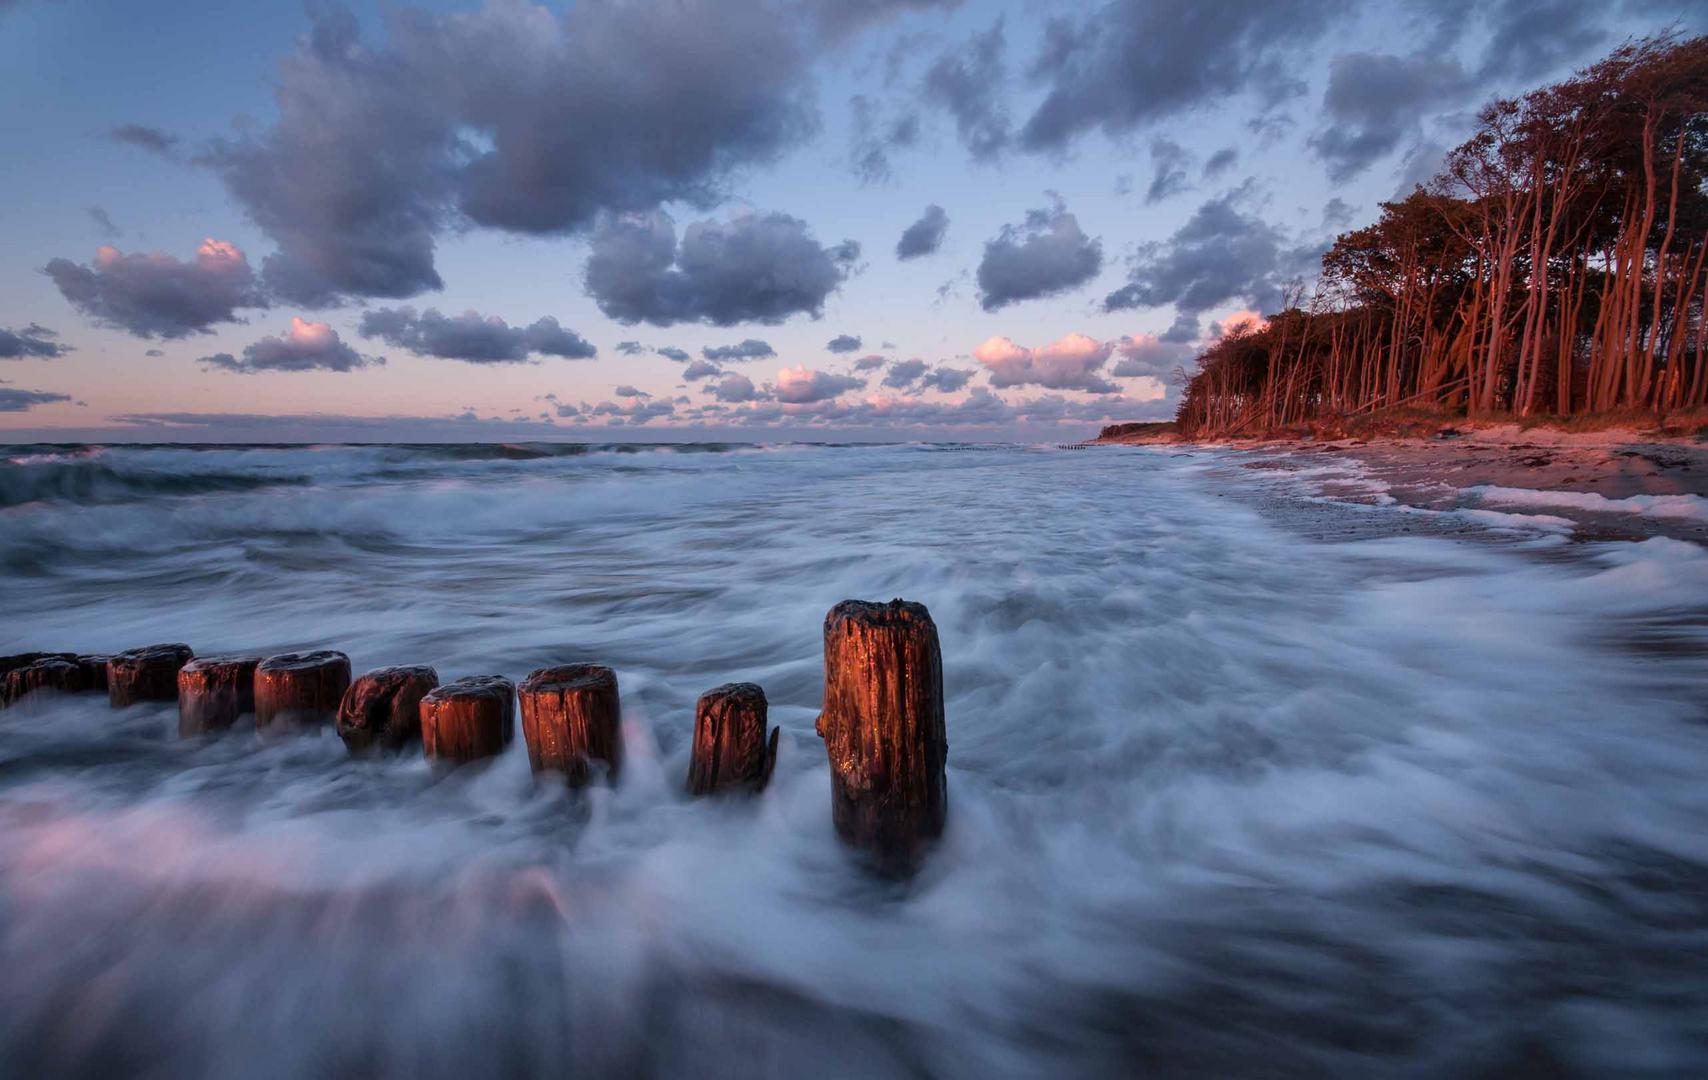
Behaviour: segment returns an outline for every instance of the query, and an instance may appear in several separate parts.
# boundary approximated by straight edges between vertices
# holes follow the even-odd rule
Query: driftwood
[[[347,656],[341,652],[323,650],[305,653],[289,653],[267,657],[255,668],[254,703],[257,729],[265,729],[278,725],[313,728],[334,720],[342,697],[351,680],[351,667]]]
[[[178,692],[177,672],[194,657],[190,647],[181,643],[153,645],[116,654],[109,658],[106,668],[109,700],[112,707],[124,707],[140,701],[176,701]]]
[[[255,711],[255,672],[262,659],[257,656],[224,656],[193,659],[177,671],[180,737],[190,737],[230,728],[239,717]]]
[[[336,731],[352,753],[364,753],[376,750],[398,750],[421,737],[420,702],[425,695],[439,685],[436,670],[428,666],[393,666],[367,672],[355,680],[343,695],[337,714]]]
[[[573,787],[586,784],[591,776],[591,761],[602,761],[614,775],[621,763],[620,701],[616,674],[608,667],[590,664],[576,664],[539,669],[529,674],[519,689],[522,726],[533,770],[562,772]]]
[[[914,868],[930,842],[941,834],[946,816],[946,741],[940,649],[935,625],[924,605],[897,600],[887,604],[845,600],[830,611],[824,625],[825,685],[823,707],[815,728],[826,743],[833,784],[832,810],[835,827],[845,843],[873,854],[884,872],[905,873]]]
[[[513,738],[515,686],[511,681],[499,676],[474,676],[457,680],[431,690],[419,700],[420,726],[424,753],[431,759],[460,763],[498,755]]]
[[[763,689],[757,684],[744,682],[721,685],[699,697],[696,707],[694,736],[687,788],[691,795],[704,795],[727,789],[762,790],[775,764],[780,729],[772,729],[767,742],[768,704]]]

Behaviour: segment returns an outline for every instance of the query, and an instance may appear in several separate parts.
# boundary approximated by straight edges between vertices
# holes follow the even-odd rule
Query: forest
[[[1478,419],[1670,412],[1708,406],[1708,264],[1708,37],[1662,36],[1633,41],[1565,81],[1484,107],[1473,135],[1447,155],[1439,173],[1402,200],[1384,204],[1375,224],[1340,235],[1323,257],[1321,276],[1310,290],[1295,285],[1279,312],[1229,330],[1178,376],[1186,383],[1176,423],[1187,436],[1251,434],[1304,424],[1334,424],[1399,408],[1424,408]]]

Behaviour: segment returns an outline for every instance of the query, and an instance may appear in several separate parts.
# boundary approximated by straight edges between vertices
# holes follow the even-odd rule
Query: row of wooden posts
[[[348,656],[336,650],[261,656],[195,657],[188,645],[163,643],[104,657],[70,653],[32,653],[0,658],[0,708],[37,694],[105,690],[113,708],[144,702],[178,702],[180,736],[193,737],[226,729],[251,714],[258,729],[271,732],[311,729],[331,722],[352,753],[397,752],[419,742],[426,757],[452,765],[497,755],[513,740],[517,703],[530,763],[536,772],[558,773],[577,788],[592,781],[598,768],[615,775],[622,763],[621,710],[616,674],[609,666],[576,664],[535,669],[518,685],[499,675],[469,676],[442,685],[431,666],[387,666],[353,678]],[[924,605],[900,600],[882,603],[849,600],[832,607],[824,623],[825,689],[816,729],[826,746],[833,782],[832,813],[842,839],[874,856],[885,871],[909,870],[942,830],[946,814],[946,741],[940,649],[936,628]],[[687,788],[694,795],[764,788],[774,765],[780,729],[768,731],[768,702],[761,686],[743,681],[717,687],[698,698]]]

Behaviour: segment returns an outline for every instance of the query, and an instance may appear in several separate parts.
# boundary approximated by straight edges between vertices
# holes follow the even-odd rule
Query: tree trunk
[[[539,669],[529,674],[520,687],[519,696],[523,730],[531,766],[536,771],[562,772],[572,786],[582,786],[592,778],[591,761],[603,761],[613,776],[621,764],[620,700],[616,674],[608,667],[590,664],[576,664]]]
[[[393,666],[370,671],[355,680],[343,695],[337,713],[336,730],[352,754],[362,754],[378,750],[399,750],[421,738],[420,701],[440,683],[435,669],[428,666]]]
[[[941,834],[946,816],[946,741],[940,649],[935,625],[924,605],[897,600],[886,604],[846,600],[831,609],[824,624],[825,686],[823,709],[815,727],[826,743],[833,784],[833,820],[844,842],[875,855],[881,871],[904,874],[914,868],[930,842]]]
[[[278,725],[300,728],[316,728],[335,719],[341,699],[351,682],[351,667],[347,656],[340,652],[324,650],[311,652],[282,654],[266,658],[256,669],[254,698],[257,729],[266,729]]]
[[[470,676],[435,688],[421,698],[419,706],[423,750],[428,758],[453,763],[462,763],[498,755],[513,738],[515,686],[511,681],[500,676]]]
[[[687,786],[690,795],[704,795],[735,788],[762,791],[774,765],[780,729],[772,729],[767,742],[768,703],[762,688],[755,683],[724,684],[702,695],[697,701],[693,747]]]
[[[177,672],[180,737],[190,737],[229,728],[241,716],[255,711],[255,673],[262,659],[257,656],[229,656],[193,659]]]
[[[140,701],[175,701],[177,697],[177,672],[193,658],[192,650],[185,644],[160,644],[122,652],[111,657],[107,665],[107,679],[110,704],[114,707],[124,707]]]

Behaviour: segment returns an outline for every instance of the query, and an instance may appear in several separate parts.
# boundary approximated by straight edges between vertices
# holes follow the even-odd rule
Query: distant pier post
[[[230,728],[239,717],[255,711],[255,672],[262,659],[258,656],[224,656],[192,659],[177,672],[180,737],[190,737]]]
[[[281,725],[302,728],[316,728],[335,719],[341,699],[352,679],[349,658],[341,652],[322,650],[305,653],[289,653],[267,657],[255,668],[254,703],[257,729],[266,729]]]
[[[421,737],[420,701],[440,684],[435,669],[427,666],[392,666],[367,672],[355,680],[343,695],[337,714],[336,730],[350,751],[357,754],[378,750],[398,750]]]
[[[421,698],[419,708],[424,753],[431,759],[459,763],[498,755],[513,738],[515,685],[502,676],[472,676],[434,688]]]
[[[845,843],[873,854],[884,872],[905,873],[914,868],[930,842],[941,834],[946,816],[946,742],[940,645],[934,624],[925,606],[897,599],[887,604],[849,600],[832,607],[824,623],[825,691],[816,729],[826,744],[833,785],[832,807],[835,826]]]
[[[112,707],[124,707],[141,701],[176,701],[178,691],[177,672],[194,657],[189,646],[179,643],[148,646],[119,653],[110,657],[107,664],[107,687]]]
[[[610,667],[592,664],[574,664],[539,669],[529,674],[518,689],[523,731],[531,766],[537,771],[562,772],[573,786],[583,786],[591,777],[591,761],[603,761],[613,774],[620,768],[622,752],[620,699],[616,675]]]
[[[725,684],[703,694],[697,701],[691,761],[687,784],[690,795],[705,795],[728,789],[761,790],[767,782],[775,760],[780,729],[772,729],[767,741],[768,703],[762,687],[752,682]]]

